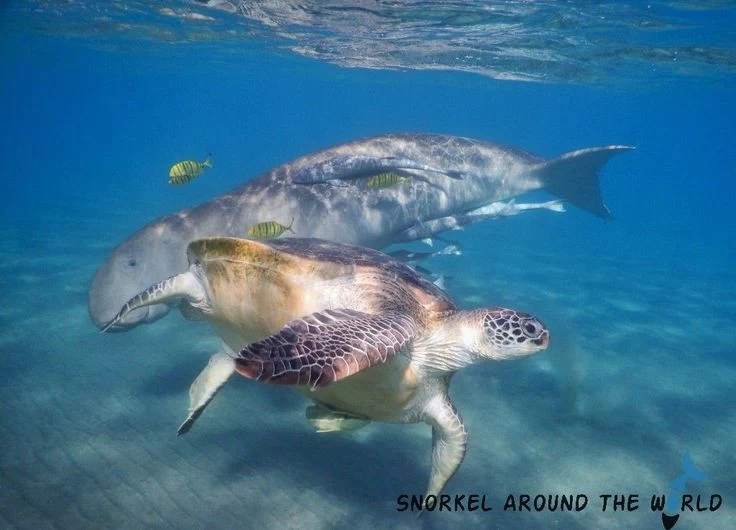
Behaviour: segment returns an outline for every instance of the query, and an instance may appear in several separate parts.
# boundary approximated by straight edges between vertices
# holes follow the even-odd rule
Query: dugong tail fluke
[[[599,181],[599,172],[609,159],[618,154],[635,149],[631,146],[611,145],[611,146],[588,148],[566,153],[554,159],[546,161],[533,168],[532,172],[542,181],[545,189],[577,206],[603,218],[611,218],[612,214],[604,203],[601,195]]]
[[[192,272],[188,271],[171,277],[150,287],[136,295],[123,305],[119,312],[100,330],[104,333],[109,330],[133,310],[155,304],[165,303],[177,298],[184,298],[194,306],[205,310],[206,300],[204,289],[199,281]]]

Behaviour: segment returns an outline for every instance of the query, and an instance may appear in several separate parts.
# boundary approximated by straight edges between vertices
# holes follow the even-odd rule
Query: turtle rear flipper
[[[368,425],[371,421],[348,414],[331,410],[318,405],[314,405],[307,408],[305,412],[308,421],[315,429],[318,433],[329,432],[342,432],[356,430]]]
[[[389,311],[376,314],[370,314],[348,309],[328,309],[290,322],[277,333],[263,340],[245,346],[235,359],[236,369],[240,374],[248,378],[275,384],[298,385],[308,385],[315,389],[347,377],[360,371],[393,359],[413,338],[417,331],[417,325],[412,317],[404,313]]]
[[[177,435],[182,435],[189,431],[204,409],[211,401],[219,390],[224,385],[235,370],[235,363],[232,357],[224,353],[216,353],[210,359],[207,365],[194,381],[189,390],[190,404],[189,411],[189,415],[177,431]]]

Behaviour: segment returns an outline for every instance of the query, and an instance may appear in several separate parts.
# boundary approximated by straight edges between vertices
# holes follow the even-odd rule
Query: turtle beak
[[[549,331],[545,328],[541,336],[537,339],[532,339],[531,342],[539,347],[539,350],[547,349],[549,345]]]

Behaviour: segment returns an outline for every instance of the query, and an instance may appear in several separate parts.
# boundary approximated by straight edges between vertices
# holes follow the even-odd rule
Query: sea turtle
[[[426,495],[437,495],[460,465],[466,450],[466,429],[448,394],[450,379],[457,370],[481,360],[504,360],[528,355],[547,348],[549,337],[545,325],[533,316],[502,307],[459,311],[447,294],[406,265],[376,250],[314,239],[298,238],[264,241],[219,237],[194,240],[188,247],[189,269],[145,290],[127,302],[105,329],[134,309],[179,298],[182,312],[188,318],[209,320],[232,351],[215,355],[190,387],[190,414],[178,431],[186,432],[233,372],[258,381],[291,386],[316,403],[307,409],[307,419],[319,432],[357,429],[372,420],[401,423],[426,422],[432,426],[432,469]]]

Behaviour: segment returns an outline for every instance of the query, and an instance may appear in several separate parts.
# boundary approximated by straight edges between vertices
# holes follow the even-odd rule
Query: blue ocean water
[[[736,242],[734,234],[734,11],[729,3],[653,3],[626,16],[613,5],[545,2],[533,13],[525,2],[502,3],[504,20],[491,17],[484,2],[396,13],[386,3],[346,3],[321,12],[318,4],[290,5],[275,15],[279,2],[230,3],[162,2],[69,3],[9,2],[0,9],[2,159],[0,356],[0,528],[366,528],[661,528],[661,516],[648,508],[652,494],[673,494],[667,487],[682,471],[682,456],[687,452],[708,480],[687,483],[689,494],[724,498],[718,511],[683,511],[677,528],[730,528],[735,526],[736,342],[734,338]],[[100,335],[87,314],[87,291],[95,271],[117,244],[153,218],[205,201],[302,154],[357,138],[402,130],[453,134],[516,146],[547,158],[590,145],[627,144],[638,149],[614,159],[602,170],[602,191],[615,219],[605,222],[570,205],[564,214],[540,211],[474,225],[450,236],[463,244],[463,255],[434,257],[430,268],[447,277],[447,289],[460,306],[503,305],[530,311],[546,322],[552,337],[549,350],[523,361],[472,366],[453,378],[451,393],[471,436],[466,460],[446,488],[447,494],[485,494],[494,511],[431,513],[418,522],[412,513],[396,511],[398,495],[422,493],[429,470],[431,435],[427,425],[378,425],[343,435],[315,434],[304,419],[304,399],[282,389],[232,380],[188,436],[174,436],[187,407],[187,389],[219,342],[211,330],[174,315],[124,334]],[[582,512],[504,512],[508,494],[585,494],[591,500]],[[211,151],[216,166],[185,187],[173,188],[165,184],[170,163],[185,158],[202,159]],[[640,495],[638,511],[600,509],[600,494]]]

